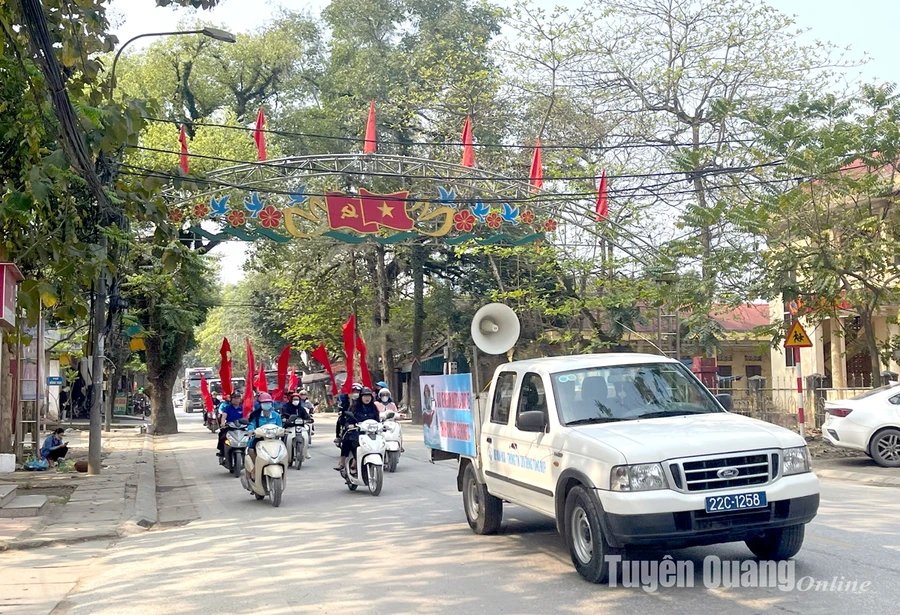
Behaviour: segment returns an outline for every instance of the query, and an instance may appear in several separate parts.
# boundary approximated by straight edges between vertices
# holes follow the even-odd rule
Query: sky
[[[848,72],[849,81],[888,81],[900,83],[900,64],[896,60],[895,32],[900,20],[900,0],[858,0],[851,4],[845,0],[767,0],[768,4],[785,13],[795,16],[798,26],[810,31],[803,36],[805,44],[817,39],[830,42],[841,48],[849,48],[848,57],[854,59],[869,58],[865,64]],[[182,19],[196,17],[216,23],[235,34],[262,27],[280,8],[317,14],[328,4],[328,0],[226,0],[213,11],[197,11],[190,9],[156,7],[155,0],[112,0],[110,14],[114,32],[122,43],[137,34],[175,30]],[[213,252],[222,258],[220,278],[222,283],[233,283],[242,279],[246,248],[243,242],[226,242]],[[583,0],[534,0],[549,11],[555,4],[573,8],[582,5]],[[148,44],[154,39],[142,39],[134,44],[133,49]],[[507,0],[494,0],[499,5],[512,4]]]

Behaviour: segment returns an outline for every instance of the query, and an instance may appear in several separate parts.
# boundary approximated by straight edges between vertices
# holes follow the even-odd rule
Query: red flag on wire
[[[342,392],[349,395],[352,391],[353,378],[354,374],[353,366],[354,356],[355,328],[355,315],[352,313],[347,322],[342,327],[344,347],[345,351],[347,376],[342,388]]]
[[[598,190],[598,194],[595,211],[595,221],[608,218],[608,208],[607,185],[606,171],[603,169]]]
[[[282,351],[279,357],[277,369],[277,388],[272,394],[274,401],[284,401],[285,386],[287,379],[287,372],[290,359],[290,352],[291,348],[288,344]]]
[[[356,348],[360,356],[360,368],[362,385],[371,388],[373,387],[373,382],[368,369],[367,360],[367,348],[361,336],[357,334],[356,339]]]
[[[292,366],[290,378],[288,384],[288,390],[293,392],[298,387],[299,381],[296,374],[295,370]]]
[[[533,156],[530,174],[530,182],[535,191],[541,189],[543,186],[543,174],[542,165],[541,142],[538,138]]]
[[[213,400],[211,396],[208,384],[202,373],[200,376],[200,382],[201,394],[203,398],[206,408],[207,412],[210,413],[213,411]]]
[[[255,363],[249,339],[246,339],[248,369],[243,400],[243,417],[246,419],[253,410],[254,403],[253,386],[253,381],[255,374]]]
[[[464,148],[462,163],[462,166],[471,167],[475,167],[475,161],[472,126],[471,121],[471,117],[467,116],[462,135],[462,141]]]
[[[189,167],[188,156],[188,141],[185,127],[183,124],[180,129],[179,140],[181,147],[180,166],[184,175],[188,174]]]
[[[377,138],[375,114],[375,107],[374,98],[370,102],[370,107],[367,122],[365,135],[364,152],[366,154],[375,153],[377,150]]]
[[[265,124],[265,120],[263,108],[260,106],[258,113],[256,124],[253,137],[258,149],[258,159],[261,161],[266,161],[267,159],[265,137],[264,128]]]
[[[332,394],[337,397],[338,389],[332,367],[328,358],[327,352],[323,343],[311,353],[312,358],[322,365],[331,378],[332,386]]]
[[[262,393],[269,393],[268,388],[267,376],[264,370],[264,365],[261,363],[259,367],[259,372],[255,384],[257,390]]]
[[[219,370],[219,375],[221,382],[223,399],[228,399],[233,391],[232,376],[232,369],[231,348],[228,340],[224,337],[220,350],[220,354],[221,358]]]

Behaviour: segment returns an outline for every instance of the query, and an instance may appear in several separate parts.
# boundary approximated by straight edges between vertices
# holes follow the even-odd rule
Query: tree
[[[859,318],[863,345],[870,358],[873,377],[881,372],[881,357],[890,340],[878,340],[875,319],[900,302],[900,211],[897,199],[898,163],[900,155],[900,100],[893,86],[864,86],[855,99],[841,101],[832,95],[817,98],[805,97],[779,110],[762,110],[753,117],[764,128],[765,144],[774,155],[785,159],[777,171],[780,177],[804,179],[784,194],[773,194],[760,201],[769,232],[765,263],[770,274],[765,280],[764,294],[802,303],[801,313],[815,322],[838,317],[842,306],[851,306]]]
[[[123,294],[129,301],[133,315],[138,318],[145,331],[147,374],[150,384],[151,420],[155,434],[177,433],[177,423],[172,402],[172,390],[180,372],[184,355],[194,342],[194,329],[202,322],[209,307],[216,298],[212,281],[213,272],[206,258],[175,241],[163,250],[153,243],[138,243],[133,248],[134,272],[127,276],[123,284]]]

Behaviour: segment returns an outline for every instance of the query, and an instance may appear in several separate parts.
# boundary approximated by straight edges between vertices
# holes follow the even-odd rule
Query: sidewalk
[[[867,456],[853,457],[817,460],[812,460],[812,467],[815,474],[821,478],[841,480],[886,486],[900,487],[900,468],[887,468],[879,466]]]
[[[0,550],[29,549],[45,546],[109,539],[143,530],[155,524],[157,520],[153,440],[133,429],[103,433],[103,447],[106,454],[99,476],[74,473],[41,472],[29,473],[20,472],[0,477],[0,482],[14,482],[22,488],[27,487],[47,493],[72,491],[66,503],[56,503],[46,515],[25,520],[17,519],[0,519]],[[74,449],[87,448],[87,432],[82,432],[78,440],[71,436],[70,443]]]

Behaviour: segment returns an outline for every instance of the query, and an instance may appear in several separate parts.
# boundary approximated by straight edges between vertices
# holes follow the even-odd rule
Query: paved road
[[[383,494],[376,499],[364,491],[349,492],[333,469],[337,451],[324,424],[312,449],[313,457],[300,471],[291,470],[281,509],[255,500],[216,464],[213,435],[201,429],[198,415],[180,415],[183,433],[170,439],[186,487],[170,486],[166,505],[195,504],[198,519],[189,524],[119,540],[100,556],[86,563],[83,576],[54,614],[88,615],[247,613],[283,614],[444,613],[634,613],[663,612],[744,614],[768,611],[813,614],[894,612],[900,598],[900,490],[823,481],[823,501],[819,516],[808,529],[806,545],[797,560],[796,575],[830,583],[833,579],[871,583],[866,592],[783,591],[778,588],[710,589],[704,586],[703,558],[711,554],[727,560],[753,560],[742,543],[673,551],[672,557],[695,563],[694,587],[663,589],[651,593],[639,588],[603,587],[586,584],[575,572],[551,522],[522,509],[508,506],[504,534],[488,537],[474,535],[466,525],[452,465],[429,465],[422,444],[409,440],[397,474],[387,475]],[[659,560],[666,552],[632,555]]]

